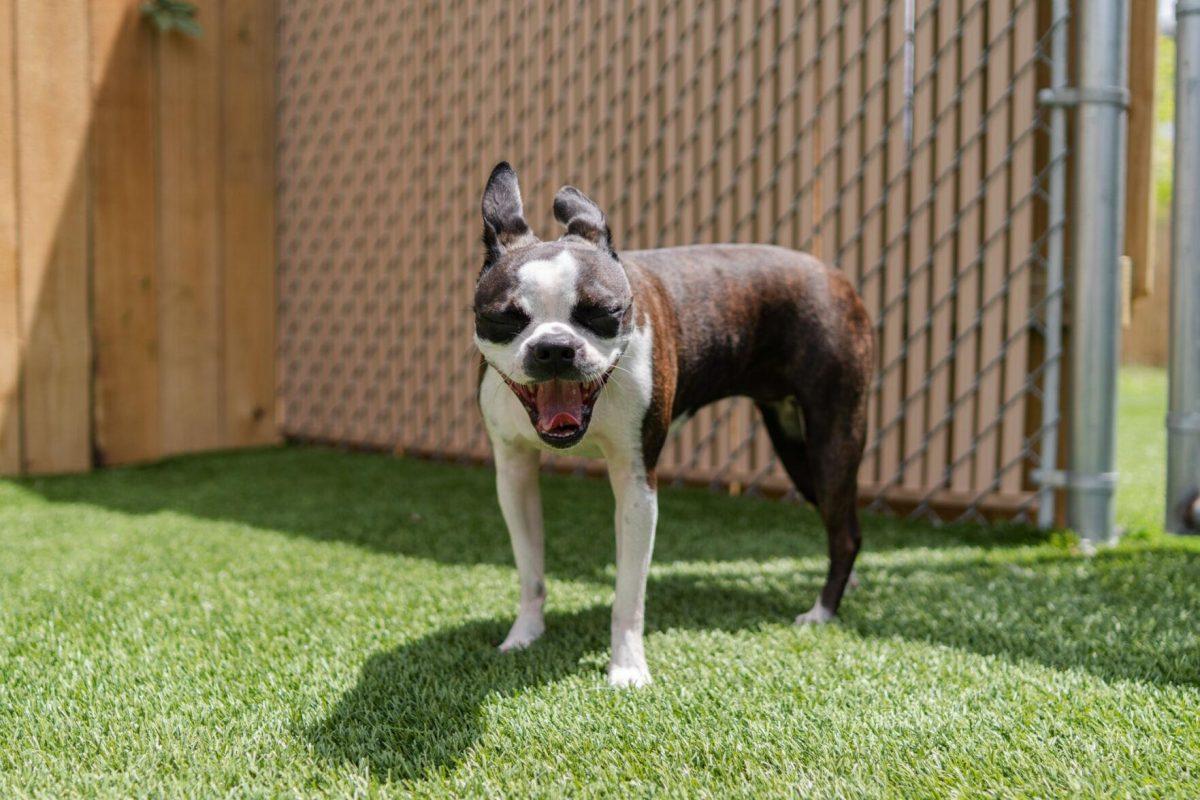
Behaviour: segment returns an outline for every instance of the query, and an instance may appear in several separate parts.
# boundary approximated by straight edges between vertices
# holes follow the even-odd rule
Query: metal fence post
[[[1123,237],[1125,118],[1128,101],[1127,80],[1128,0],[1089,0],[1078,3],[1078,86],[1072,98],[1077,106],[1073,235],[1072,332],[1072,392],[1069,440],[1068,523],[1086,540],[1094,544],[1110,541],[1115,535],[1114,501],[1117,375],[1121,317],[1119,261]]]
[[[1166,528],[1175,533],[1196,532],[1200,527],[1200,502],[1196,499],[1200,484],[1200,0],[1179,0],[1176,7],[1176,63],[1175,170],[1172,227],[1172,255],[1168,443]]]
[[[1046,530],[1055,523],[1055,496],[1058,456],[1060,377],[1062,358],[1062,315],[1064,280],[1064,246],[1067,192],[1066,186],[1067,132],[1066,108],[1057,99],[1068,87],[1068,0],[1053,0],[1050,44],[1051,80],[1049,89],[1041,95],[1040,102],[1049,105],[1050,144],[1048,181],[1049,211],[1047,238],[1046,275],[1047,292],[1045,318],[1045,368],[1043,382],[1043,421],[1040,442],[1040,468],[1034,475],[1039,482],[1038,526]]]

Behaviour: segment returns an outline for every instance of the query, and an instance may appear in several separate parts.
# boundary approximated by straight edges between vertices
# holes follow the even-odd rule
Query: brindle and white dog
[[[644,598],[657,518],[656,467],[670,424],[723,397],[748,396],[756,403],[776,451],[798,491],[818,508],[828,534],[830,564],[826,583],[812,609],[798,617],[797,623],[824,623],[835,615],[860,545],[856,480],[865,440],[867,394],[873,362],[873,329],[862,303],[845,276],[809,255],[777,247],[753,245],[700,245],[617,254],[605,215],[593,201],[573,187],[563,187],[554,198],[554,216],[567,230],[558,240],[542,242],[532,233],[524,217],[516,173],[506,162],[494,168],[482,197],[484,264],[474,293],[475,341],[483,357],[478,397],[494,451],[499,501],[511,538],[520,584],[519,614],[500,650],[527,647],[544,632],[543,527],[538,481],[539,450],[604,457],[616,502],[617,571],[608,678],[613,686],[642,685],[651,681],[643,650]]]

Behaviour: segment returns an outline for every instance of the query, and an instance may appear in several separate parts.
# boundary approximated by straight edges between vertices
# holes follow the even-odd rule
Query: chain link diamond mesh
[[[288,435],[448,458],[483,459],[489,454],[474,398],[476,369],[468,307],[478,264],[478,196],[491,165],[504,158],[517,166],[534,231],[556,236],[549,203],[559,184],[577,184],[606,207],[619,249],[720,241],[772,242],[812,252],[853,276],[877,324],[879,367],[870,406],[871,432],[859,482],[872,507],[930,518],[1030,518],[1037,496],[1030,477],[1057,398],[1042,396],[1041,376],[1060,356],[1042,346],[1045,306],[1060,302],[1062,286],[1046,284],[1047,129],[1035,95],[1047,81],[1050,20],[1046,0],[736,0],[502,3],[310,0],[280,7],[279,214],[282,421]],[[732,399],[702,411],[667,444],[661,473],[671,478],[748,491],[793,494],[750,403]]]

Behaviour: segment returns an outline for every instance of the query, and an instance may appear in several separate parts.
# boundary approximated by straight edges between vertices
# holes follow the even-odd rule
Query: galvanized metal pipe
[[[1073,102],[1077,105],[1073,234],[1072,339],[1070,442],[1070,460],[1068,480],[1068,523],[1091,544],[1109,542],[1116,534],[1114,501],[1117,379],[1121,318],[1119,261],[1123,238],[1125,137],[1126,133],[1128,9],[1126,0],[1090,0],[1078,4],[1078,84]]]
[[[1043,376],[1043,419],[1040,446],[1040,474],[1045,477],[1057,470],[1059,425],[1060,376],[1062,360],[1062,315],[1064,280],[1064,240],[1065,236],[1067,131],[1066,110],[1061,103],[1053,103],[1049,109],[1050,135],[1048,190],[1049,195],[1046,276],[1045,335],[1045,368]],[[1051,61],[1051,100],[1066,89],[1068,80],[1067,60],[1068,56],[1068,0],[1054,0],[1050,51]],[[1041,528],[1050,528],[1055,523],[1055,483],[1043,477],[1039,491],[1038,523]]]
[[[1200,505],[1196,504],[1200,483],[1200,0],[1180,0],[1176,7],[1176,80],[1174,193],[1172,215],[1172,256],[1167,479],[1166,528],[1175,533],[1196,533],[1200,527]]]

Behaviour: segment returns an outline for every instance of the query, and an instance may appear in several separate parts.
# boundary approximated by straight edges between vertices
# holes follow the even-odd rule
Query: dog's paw
[[[652,681],[648,668],[644,664],[631,666],[618,666],[610,663],[608,670],[608,681],[609,685],[616,688],[641,687],[649,685]]]
[[[541,616],[526,616],[522,615],[517,618],[505,639],[497,648],[502,652],[508,652],[523,649],[529,646],[543,634],[545,629],[544,621]]]
[[[795,624],[800,626],[825,624],[834,619],[834,613],[827,609],[818,602],[808,611],[796,617]]]

